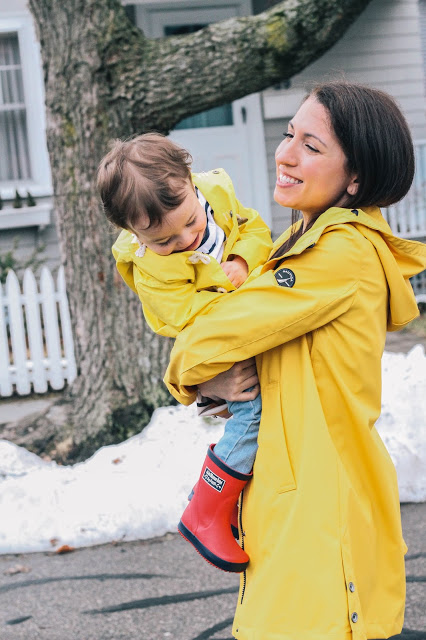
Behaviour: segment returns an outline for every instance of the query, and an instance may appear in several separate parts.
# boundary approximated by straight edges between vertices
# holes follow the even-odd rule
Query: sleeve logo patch
[[[280,286],[290,288],[294,286],[296,279],[294,272],[290,269],[286,268],[281,268],[274,274],[277,282]]]

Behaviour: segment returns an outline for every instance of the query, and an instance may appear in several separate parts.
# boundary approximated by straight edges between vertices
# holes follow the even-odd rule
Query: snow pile
[[[139,434],[120,444],[102,448],[88,460],[72,467],[62,467],[53,462],[47,462],[8,441],[0,441],[0,553],[53,550],[65,545],[80,547],[112,541],[150,538],[175,530],[193,484],[197,478],[209,444],[217,441],[223,431],[223,421],[214,419],[202,420],[196,416],[195,407],[163,407],[155,412],[149,425]],[[384,353],[383,362],[383,396],[382,415],[377,426],[397,468],[401,501],[426,501],[426,357],[422,346],[416,346],[408,355]]]
[[[187,503],[187,497],[198,475],[209,444],[219,438],[224,427],[221,420],[201,420],[196,414],[195,407],[164,407],[155,412],[149,425],[139,434],[122,443],[102,448],[86,461],[70,467],[60,466],[53,462],[45,462],[35,455],[7,441],[0,441],[0,553],[53,550],[65,545],[78,547],[118,540],[144,539],[175,531],[181,514]]]
[[[377,428],[396,466],[401,502],[419,502],[426,501],[426,359],[423,345],[417,345],[406,355],[385,353],[382,362],[383,381],[382,402],[382,414],[377,423]]]

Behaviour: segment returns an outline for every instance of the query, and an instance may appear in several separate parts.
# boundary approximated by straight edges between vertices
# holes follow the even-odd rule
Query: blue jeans
[[[233,402],[228,402],[229,411],[234,415],[226,422],[224,434],[217,444],[215,445],[214,452],[220,459],[233,469],[246,474],[251,472],[256,455],[258,446],[257,440],[262,407],[261,396],[260,394],[253,400]]]

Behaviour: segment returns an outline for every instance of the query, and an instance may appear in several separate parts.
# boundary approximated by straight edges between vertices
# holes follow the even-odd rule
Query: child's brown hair
[[[120,228],[131,230],[141,217],[148,217],[150,227],[160,224],[165,212],[175,209],[182,204],[185,197],[184,186],[191,181],[191,168],[192,159],[189,153],[166,137],[158,133],[147,133],[125,141],[117,140],[113,141],[111,149],[102,160],[98,168],[97,183],[105,214],[109,221]]]

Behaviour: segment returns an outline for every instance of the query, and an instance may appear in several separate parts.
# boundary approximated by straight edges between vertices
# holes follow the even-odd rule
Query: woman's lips
[[[303,183],[304,182],[296,178],[291,177],[287,175],[279,173],[278,177],[276,182],[277,186],[287,188],[287,187],[291,187],[299,185]]]

